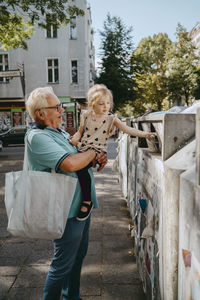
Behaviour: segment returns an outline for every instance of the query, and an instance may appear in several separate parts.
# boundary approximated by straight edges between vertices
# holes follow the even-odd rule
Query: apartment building
[[[197,48],[200,48],[200,22],[199,22],[195,25],[197,26],[194,26],[190,32],[190,35],[194,44]]]
[[[28,50],[18,49],[7,51],[0,50],[0,71],[19,70],[24,77],[0,77],[0,130],[5,130],[12,126],[25,123],[25,98],[35,87],[52,86],[56,94],[66,107],[65,122],[65,127],[75,127],[76,119],[76,104],[84,102],[86,98],[87,91],[93,83],[95,73],[94,58],[93,33],[91,22],[91,13],[86,0],[76,0],[75,4],[79,7],[84,10],[85,14],[83,17],[75,17],[71,18],[69,25],[58,28],[52,25],[48,26],[48,30],[36,27],[34,35],[27,42],[28,46]],[[45,18],[51,18],[47,14]]]

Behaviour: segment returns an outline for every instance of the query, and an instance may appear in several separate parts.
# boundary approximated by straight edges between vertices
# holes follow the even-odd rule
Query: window
[[[47,59],[47,63],[48,75],[48,83],[58,83],[59,81],[59,68],[58,59]]]
[[[72,83],[78,83],[78,74],[77,61],[75,60],[73,61],[71,61],[71,69],[72,79]]]
[[[8,69],[8,54],[0,54],[0,71],[7,71]],[[0,77],[0,83],[4,83],[9,82],[9,79],[4,77]]]
[[[76,21],[76,17],[72,17],[70,20],[70,39],[74,39],[73,40],[77,39],[77,28]]]
[[[53,15],[51,14],[47,14],[46,17],[46,22],[47,26],[46,29],[46,34],[47,38],[57,38],[57,26],[54,22],[53,19]]]

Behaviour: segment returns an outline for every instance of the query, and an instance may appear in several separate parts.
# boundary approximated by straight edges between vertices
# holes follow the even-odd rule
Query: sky
[[[141,39],[156,34],[160,32],[167,33],[172,42],[176,40],[175,34],[177,25],[180,22],[189,32],[200,20],[200,0],[87,0],[91,7],[92,25],[92,29],[93,27],[95,32],[94,39],[95,52],[96,66],[100,58],[99,52],[100,40],[99,30],[103,31],[103,22],[105,21],[108,11],[113,16],[117,16],[121,18],[124,24],[128,27],[132,26],[133,30],[132,34],[134,46],[136,48]]]

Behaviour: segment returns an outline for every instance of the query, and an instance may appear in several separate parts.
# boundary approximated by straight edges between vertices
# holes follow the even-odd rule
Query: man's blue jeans
[[[74,218],[68,219],[66,226],[65,231],[61,239],[54,240],[54,257],[50,266],[50,269],[48,274],[46,280],[43,297],[43,300],[60,300],[61,293],[62,291],[63,300],[80,300],[80,279],[82,263],[85,256],[87,252],[88,246],[89,238],[90,216],[87,220],[83,221],[79,221]]]

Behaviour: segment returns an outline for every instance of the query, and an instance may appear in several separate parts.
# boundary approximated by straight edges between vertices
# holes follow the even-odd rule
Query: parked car
[[[0,133],[0,140],[2,141],[3,145],[3,147],[5,147],[11,144],[24,144],[24,140],[25,134],[27,130],[27,126],[23,125],[21,125],[13,127],[6,131]]]
[[[1,140],[0,141],[0,152],[1,152],[3,148],[3,144]]]

